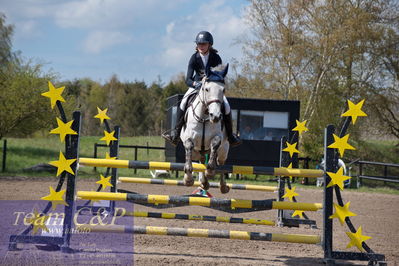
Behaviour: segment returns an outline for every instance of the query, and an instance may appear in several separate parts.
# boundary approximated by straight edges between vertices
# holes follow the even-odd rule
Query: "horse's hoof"
[[[222,186],[220,188],[221,193],[225,194],[229,192],[230,191],[230,187],[226,185]]]
[[[183,180],[185,185],[188,186],[193,186],[194,182],[194,178],[193,180],[192,175],[190,178],[189,176],[185,175]]]
[[[208,181],[204,183],[200,183],[202,184],[200,185],[202,189],[207,190],[209,190],[210,186],[209,182]]]

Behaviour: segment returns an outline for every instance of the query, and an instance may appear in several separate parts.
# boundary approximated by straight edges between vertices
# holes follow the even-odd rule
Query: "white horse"
[[[205,174],[201,173],[199,174],[202,189],[209,190],[209,185],[208,178],[213,178],[215,175],[215,169],[217,165],[223,165],[226,161],[229,149],[229,144],[225,129],[222,125],[222,111],[223,99],[225,88],[224,79],[228,70],[228,65],[212,69],[202,81],[202,86],[195,99],[189,107],[186,113],[186,124],[181,132],[180,137],[185,148],[184,184],[188,186],[192,186],[194,182],[192,174],[193,169],[192,164],[192,160],[198,160],[203,164],[205,161],[205,154],[209,154],[209,158]],[[222,193],[227,193],[229,190],[222,173],[220,183],[220,189]]]

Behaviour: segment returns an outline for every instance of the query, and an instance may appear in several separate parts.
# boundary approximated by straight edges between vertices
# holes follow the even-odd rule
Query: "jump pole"
[[[168,219],[191,220],[209,221],[216,222],[235,223],[250,224],[265,225],[274,226],[276,222],[268,220],[249,218],[228,217],[216,216],[201,215],[183,214],[171,213],[149,212],[139,212],[141,211],[128,212],[121,209],[118,209],[116,213],[117,216],[129,216],[138,217],[153,218]]]
[[[290,210],[316,211],[322,208],[322,203],[309,203],[287,202],[278,202],[273,199],[263,200],[252,200],[230,199],[207,198],[197,197],[172,196],[166,195],[148,195],[144,194],[122,193],[101,192],[87,191],[77,191],[77,197],[81,199],[96,200],[128,201],[133,203],[144,204],[148,203],[159,204],[172,204],[187,205],[211,207],[243,208],[255,208],[259,210],[281,209]]]
[[[184,182],[181,180],[154,179],[147,178],[125,177],[119,177],[118,181],[122,183],[129,183],[152,184],[163,185],[176,186],[185,186]],[[226,185],[231,189],[242,190],[264,191],[265,192],[275,192],[277,189],[277,187],[269,186],[256,185],[240,184],[227,183]],[[209,183],[211,188],[219,188],[220,184],[215,182],[211,182]],[[197,186],[201,185],[200,181],[195,181],[193,185]]]
[[[81,225],[76,229],[84,233],[96,232],[109,233],[123,233],[138,234],[157,235],[180,236],[193,237],[216,238],[248,240],[268,241],[279,242],[301,243],[308,244],[319,244],[321,241],[321,237],[317,235],[287,234],[265,233],[241,231],[217,230],[207,229],[185,228],[162,227],[148,226],[136,226],[110,225]]]
[[[216,168],[217,173],[249,174],[269,175],[280,176],[307,177],[314,178],[321,177],[325,174],[323,170],[309,169],[303,169],[279,168],[255,166],[222,165]],[[151,161],[118,160],[107,159],[79,158],[79,166],[101,167],[122,168],[140,169],[161,170],[184,171],[184,163],[157,162]],[[201,164],[193,163],[193,171],[198,172],[204,172],[206,169],[206,164]]]

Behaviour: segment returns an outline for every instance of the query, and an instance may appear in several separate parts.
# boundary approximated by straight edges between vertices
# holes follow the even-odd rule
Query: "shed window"
[[[288,124],[289,112],[252,111],[248,110],[241,110],[240,115],[240,136],[242,139],[253,140],[278,141],[280,140],[282,136],[288,136]]]

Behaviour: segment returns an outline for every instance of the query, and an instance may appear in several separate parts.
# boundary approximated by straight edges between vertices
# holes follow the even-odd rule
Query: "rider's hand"
[[[198,90],[202,87],[202,82],[194,82],[194,87],[197,91]]]

